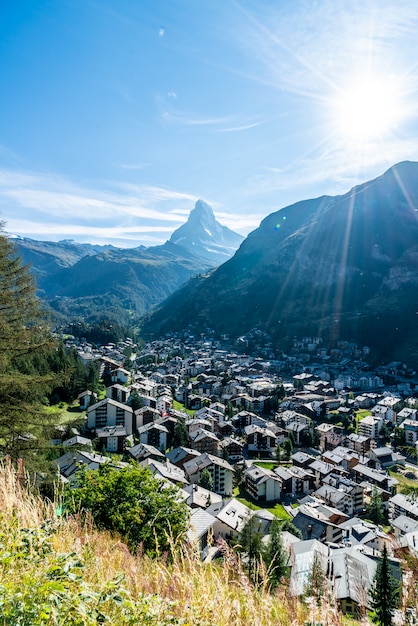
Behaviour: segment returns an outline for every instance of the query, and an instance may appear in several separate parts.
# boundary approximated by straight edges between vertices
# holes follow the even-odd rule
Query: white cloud
[[[132,233],[145,234],[153,233],[153,243],[165,242],[167,234],[172,232],[185,221],[185,217],[192,209],[197,198],[191,194],[154,186],[145,186],[106,181],[102,183],[101,189],[80,187],[65,178],[51,174],[4,170],[0,170],[0,218],[6,221],[7,230],[19,234],[38,237],[40,233],[63,237],[70,235],[79,238],[102,237],[107,239],[131,237]]]

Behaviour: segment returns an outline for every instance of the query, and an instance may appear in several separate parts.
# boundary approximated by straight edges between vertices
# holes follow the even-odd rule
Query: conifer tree
[[[262,562],[263,548],[261,526],[260,520],[253,514],[248,519],[240,534],[238,548],[245,556],[249,578],[253,582],[258,583],[259,565]]]
[[[44,446],[45,438],[42,433],[47,425],[46,415],[41,403],[54,386],[55,376],[49,372],[47,368],[42,371],[40,355],[47,353],[51,346],[50,336],[43,322],[39,303],[36,297],[34,283],[27,267],[23,265],[12,242],[5,236],[0,224],[0,451],[14,458],[23,457],[27,466],[30,465],[30,458],[37,455],[40,447]]]
[[[282,540],[282,531],[280,522],[277,518],[272,521],[270,529],[270,541],[266,549],[264,556],[264,560],[268,569],[268,574],[271,587],[274,588],[278,585],[283,578],[286,577],[289,571],[288,556],[284,548]]]
[[[389,562],[387,548],[385,543],[382,553],[382,556],[378,564],[370,593],[371,599],[371,603],[374,613],[372,617],[373,621],[381,626],[392,626],[393,622],[393,617],[394,609],[399,605],[400,590],[399,585],[393,576]]]
[[[320,557],[317,552],[315,552],[313,560],[311,569],[308,575],[306,585],[305,592],[306,596],[314,597],[319,605],[321,604],[322,598],[324,594],[326,583],[326,578],[325,573],[323,569]]]
[[[383,502],[382,497],[377,488],[373,486],[372,494],[371,495],[369,504],[366,508],[367,516],[372,522],[379,525],[385,523],[385,516]]]
[[[208,469],[204,468],[201,473],[199,481],[199,484],[201,487],[210,491],[213,489],[213,481],[212,476]]]

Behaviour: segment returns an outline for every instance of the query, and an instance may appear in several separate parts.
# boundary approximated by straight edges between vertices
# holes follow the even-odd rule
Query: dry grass
[[[285,585],[272,595],[265,584],[256,590],[249,582],[235,553],[227,545],[222,546],[224,559],[218,564],[202,564],[195,550],[179,551],[173,562],[163,557],[153,560],[141,554],[132,555],[120,538],[96,531],[89,522],[81,524],[77,517],[62,521],[56,518],[53,504],[44,502],[30,492],[22,474],[15,471],[9,463],[0,467],[0,581],[10,580],[6,586],[0,582],[0,624],[14,623],[35,625],[64,624],[96,624],[94,611],[103,610],[113,624],[150,624],[157,626],[176,624],[199,626],[295,626],[315,619],[334,626],[340,626],[343,622],[332,601],[323,603],[322,607],[308,607],[303,602],[289,597]],[[13,622],[6,612],[5,606],[17,611],[22,609],[12,607],[18,589],[21,597],[21,604],[26,612],[33,611],[34,617]],[[23,554],[21,534],[26,536],[29,528],[31,544]],[[120,587],[124,602],[111,600]],[[59,605],[59,610],[53,612],[48,606],[49,599]],[[21,559],[11,556],[15,550],[22,550]],[[51,589],[51,577],[55,586]]]

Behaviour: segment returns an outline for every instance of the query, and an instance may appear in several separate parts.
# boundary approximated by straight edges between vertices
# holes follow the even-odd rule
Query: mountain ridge
[[[81,244],[68,239],[57,242],[44,242],[26,238],[16,238],[15,242],[24,262],[30,264],[37,283],[39,294],[55,312],[54,316],[62,319],[76,317],[87,318],[93,314],[97,317],[110,315],[127,324],[158,304],[193,276],[205,271],[229,258],[235,249],[233,241],[239,242],[244,238],[224,227],[215,219],[212,209],[204,201],[199,201],[191,212],[183,234],[183,245],[179,245],[170,240],[160,245],[150,247],[120,248],[109,245]],[[214,234],[206,232],[204,227],[209,224]],[[220,232],[222,236],[221,241],[216,240]],[[203,241],[202,236],[203,231],[207,233]]]
[[[296,334],[318,334],[331,343],[340,338],[371,344],[380,353],[398,349],[404,358],[408,357],[408,341],[418,345],[417,311],[418,261],[418,163],[404,162],[394,166],[374,180],[358,185],[345,194],[300,201],[271,214],[245,240],[231,259],[205,277],[194,280],[172,296],[144,324],[144,332],[151,330],[156,334],[188,327],[201,332],[208,326],[218,332],[238,336],[256,326],[269,332],[275,341],[286,343]],[[387,349],[380,345],[383,335]]]

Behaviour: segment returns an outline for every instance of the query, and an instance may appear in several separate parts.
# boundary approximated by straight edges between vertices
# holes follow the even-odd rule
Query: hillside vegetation
[[[288,598],[286,587],[271,595],[264,586],[255,591],[243,573],[236,555],[226,549],[222,563],[213,565],[202,564],[192,549],[182,553],[170,563],[163,555],[153,560],[142,554],[132,555],[119,537],[96,531],[90,523],[82,525],[77,516],[65,519],[56,515],[57,503],[46,502],[31,493],[25,477],[6,462],[0,469],[0,623],[27,626],[48,625],[85,626],[102,623],[118,625],[151,624],[155,626],[174,624],[204,626],[260,626],[301,624],[314,619],[337,625],[344,623],[333,606],[325,602],[313,611],[301,602]]]

